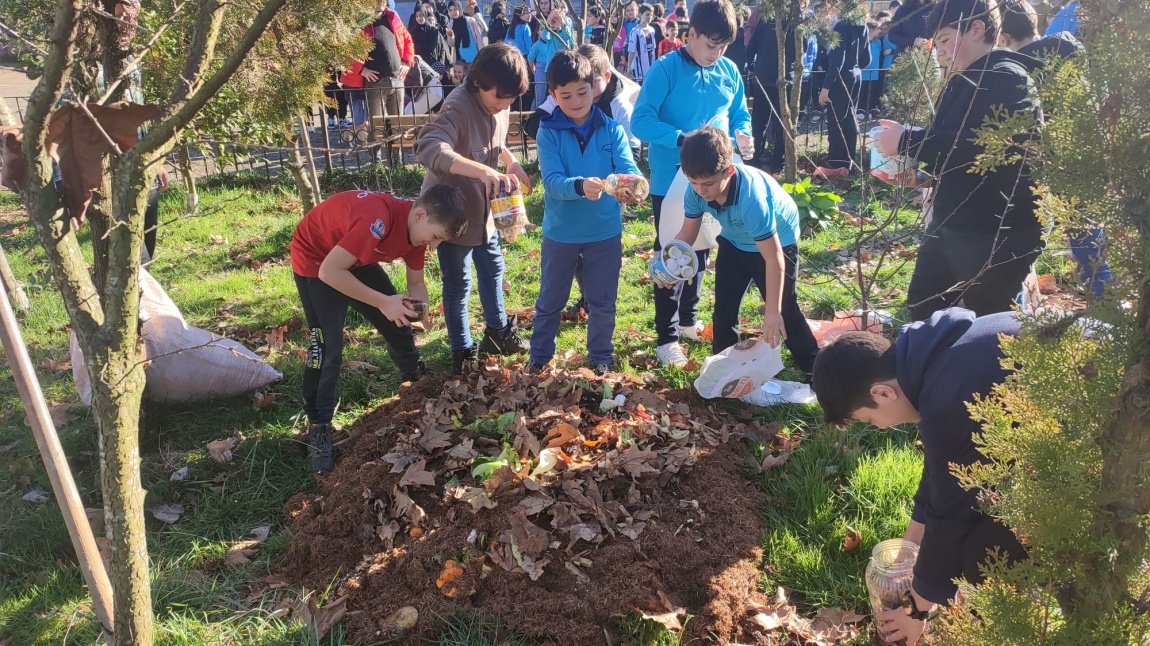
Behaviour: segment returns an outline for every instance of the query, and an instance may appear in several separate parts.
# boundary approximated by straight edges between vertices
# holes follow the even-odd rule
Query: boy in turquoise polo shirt
[[[733,151],[728,134],[714,127],[705,127],[686,136],[682,145],[681,168],[691,184],[685,195],[685,222],[676,238],[692,245],[699,232],[702,215],[709,212],[720,223],[719,252],[716,263],[713,353],[717,354],[738,342],[739,313],[747,287],[753,283],[758,289],[766,305],[762,325],[762,336],[773,348],[784,340],[797,366],[809,380],[818,346],[797,301],[796,280],[798,260],[799,219],[796,204],[770,175],[755,168],[733,163]]]
[[[651,192],[656,232],[659,228],[663,201],[676,174],[684,134],[713,124],[730,137],[738,137],[740,148],[750,143],[751,117],[747,108],[742,78],[735,64],[723,56],[725,48],[739,36],[734,9],[729,0],[700,0],[693,9],[685,47],[657,59],[645,76],[632,116],[632,132],[640,140],[648,143],[651,178]],[[657,357],[662,364],[682,366],[688,362],[679,343],[680,336],[697,342],[699,327],[697,308],[702,276],[688,284],[682,284],[673,290],[655,290],[655,324],[657,336]],[[709,250],[697,252],[699,267],[706,268]],[[662,246],[656,235],[654,248],[657,252]]]

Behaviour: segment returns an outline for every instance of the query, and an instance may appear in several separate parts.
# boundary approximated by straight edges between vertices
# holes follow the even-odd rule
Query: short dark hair
[[[690,28],[694,29],[696,35],[706,37],[716,42],[729,44],[733,42],[736,35],[737,23],[734,7],[729,0],[699,0],[690,16]]]
[[[603,9],[598,6],[591,6],[588,10],[588,15],[593,16],[601,20],[603,16]]]
[[[695,179],[711,177],[730,167],[733,161],[733,151],[728,134],[712,126],[705,126],[686,135],[681,148],[680,159],[681,170],[688,179]]]
[[[674,14],[675,18],[685,20],[687,17],[687,12],[685,7],[675,7]]]
[[[498,96],[502,98],[519,97],[527,91],[529,84],[526,60],[516,47],[504,41],[482,47],[470,65],[467,86],[469,90],[481,89],[486,90],[495,89]]]
[[[423,208],[427,212],[429,223],[443,226],[450,239],[457,239],[465,233],[468,227],[467,216],[467,202],[461,189],[449,184],[434,184],[427,187],[414,202],[413,207]]]
[[[1024,40],[1038,37],[1038,21],[1035,9],[1025,0],[1004,0],[1000,6],[1001,18],[1001,32],[1016,40]]]
[[[876,383],[887,381],[896,377],[895,348],[886,338],[871,332],[853,331],[843,334],[817,353],[813,368],[812,385],[824,414],[824,421],[829,424],[839,425],[850,420],[854,412],[862,408],[872,408],[877,405],[870,393],[871,387]]]
[[[578,48],[577,52],[589,61],[591,69],[593,75],[605,76],[613,72],[610,58],[605,49],[599,45],[588,43],[584,43]]]
[[[587,58],[575,51],[569,50],[562,50],[555,53],[548,64],[546,74],[548,90],[552,92],[558,91],[561,87],[574,82],[584,82],[591,85],[594,76],[590,62]]]
[[[985,27],[984,43],[996,46],[1001,22],[1001,18],[996,0],[941,0],[933,8],[927,18],[927,33],[934,36],[943,28],[953,28],[964,34],[974,21],[982,21]]]
[[[649,12],[653,13],[654,9],[650,4],[646,3],[642,3],[639,7],[639,12],[640,14],[644,13]]]
[[[653,10],[657,15],[658,18],[662,18],[666,12],[665,4],[660,3],[655,3],[653,6]]]

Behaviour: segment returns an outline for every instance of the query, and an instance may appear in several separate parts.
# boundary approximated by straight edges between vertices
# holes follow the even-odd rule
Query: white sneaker
[[[681,368],[686,365],[688,361],[680,344],[676,342],[672,342],[657,347],[657,359],[664,366],[669,365]]]
[[[692,341],[697,342],[701,341],[700,335],[704,327],[702,323],[698,323],[694,326],[690,327],[678,327],[678,331],[680,338],[686,339]]]

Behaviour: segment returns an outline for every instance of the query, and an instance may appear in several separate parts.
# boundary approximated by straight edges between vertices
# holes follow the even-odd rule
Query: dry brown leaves
[[[40,367],[45,370],[54,373],[58,373],[71,370],[71,360],[70,355],[66,355],[58,360],[50,358],[43,359],[39,364]]]
[[[226,463],[231,461],[233,457],[233,451],[238,443],[243,438],[239,437],[232,437],[224,439],[211,441],[206,446],[210,456],[216,461],[220,463]]]
[[[859,546],[861,542],[861,534],[858,530],[848,526],[848,534],[844,537],[842,545],[842,551],[847,553],[855,551]]]
[[[807,618],[800,615],[794,605],[790,603],[783,588],[777,588],[775,602],[767,606],[753,602],[749,608],[751,624],[765,631],[773,631],[781,629],[800,638],[806,643],[812,646],[830,646],[852,640],[859,635],[860,629],[856,624],[865,620],[866,616],[856,614],[841,608],[823,608],[813,617]]]
[[[57,430],[78,419],[78,415],[71,412],[73,408],[82,408],[82,404],[72,403],[58,403],[54,401],[48,401],[47,404],[50,418],[52,423]],[[26,416],[25,419],[25,425],[31,427],[30,419]]]
[[[83,107],[77,104],[65,104],[50,116],[47,133],[47,151],[60,166],[65,200],[71,216],[73,229],[78,229],[84,221],[87,207],[95,190],[99,189],[103,175],[103,156],[126,150],[136,145],[138,129],[144,122],[159,116],[161,110],[156,106],[141,105],[125,102],[119,102],[104,106],[92,102]],[[4,127],[0,129],[0,139],[3,144],[3,166],[0,172],[0,184],[17,192],[27,184],[27,168],[21,147],[22,133],[20,128]]]
[[[622,394],[626,402],[610,411],[602,410],[605,382],[590,371],[555,369],[542,376],[531,376],[491,363],[458,380],[446,382],[440,397],[426,401],[419,424],[396,432],[385,426],[375,432],[395,438],[393,447],[381,458],[400,479],[390,492],[363,491],[363,501],[372,506],[377,523],[359,529],[364,536],[377,536],[388,550],[402,541],[421,536],[426,513],[410,496],[433,490],[444,503],[461,505],[462,513],[503,514],[506,528],[476,542],[470,560],[447,563],[436,584],[442,593],[453,598],[473,594],[485,569],[494,566],[537,580],[548,567],[561,566],[584,580],[591,561],[582,554],[607,540],[638,540],[657,512],[642,503],[653,488],[664,487],[696,463],[700,449],[725,443],[740,425],[727,417],[691,416],[688,406],[667,401],[651,385],[632,375],[617,375],[609,385],[611,398]],[[500,456],[513,456],[479,478],[471,475],[472,464],[477,458],[495,459]],[[666,607],[668,624],[682,614],[677,607]]]

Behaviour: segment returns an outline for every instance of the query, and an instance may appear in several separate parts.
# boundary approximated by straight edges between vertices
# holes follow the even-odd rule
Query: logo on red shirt
[[[386,228],[382,219],[376,219],[374,223],[370,227],[370,231],[373,237],[378,240],[381,240],[385,232]]]

